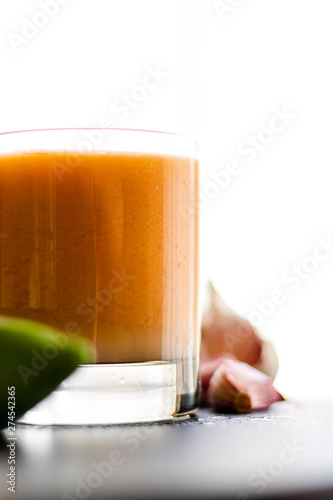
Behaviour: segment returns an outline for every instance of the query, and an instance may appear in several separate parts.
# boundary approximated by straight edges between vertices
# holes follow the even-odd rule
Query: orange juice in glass
[[[198,309],[198,164],[196,143],[179,135],[154,132],[110,129],[60,129],[56,130],[28,131],[0,135],[0,233],[4,235],[0,247],[0,314],[44,322],[70,334],[84,336],[95,344],[97,356],[95,365],[82,365],[47,398],[22,418],[29,423],[92,424],[163,420],[193,411],[198,405],[198,370],[200,339]]]

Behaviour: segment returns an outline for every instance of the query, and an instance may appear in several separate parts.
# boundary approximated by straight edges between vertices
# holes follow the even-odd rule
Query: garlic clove
[[[214,373],[209,382],[207,393],[207,400],[212,407],[216,410],[230,410],[238,412],[247,412],[253,409],[264,409],[271,405],[273,402],[283,400],[283,398],[275,389],[271,378],[246,363],[233,359],[224,359]]]
[[[201,404],[207,403],[207,392],[209,385],[210,380],[212,376],[216,370],[222,363],[226,359],[237,359],[233,355],[229,353],[224,354],[215,356],[208,359],[202,362],[201,363],[200,371],[201,377]]]
[[[273,346],[268,341],[261,339],[255,328],[246,320],[235,313],[223,300],[216,290],[211,282],[209,284],[209,304],[203,314],[201,333],[202,331],[201,354],[201,358],[203,362],[214,357],[227,353],[231,354],[241,361],[245,362],[259,369],[274,378],[278,370],[278,360]]]

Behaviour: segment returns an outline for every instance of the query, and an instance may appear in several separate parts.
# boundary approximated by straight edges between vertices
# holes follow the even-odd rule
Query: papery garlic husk
[[[200,368],[201,382],[200,404],[204,405],[208,404],[207,393],[210,381],[214,373],[219,367],[225,359],[237,359],[233,355],[229,353],[224,354],[220,355],[209,358],[201,362]]]
[[[268,407],[274,402],[283,400],[283,397],[274,389],[272,379],[263,373],[247,364],[234,359],[224,359],[215,371],[210,379],[207,392],[207,398],[208,402],[215,410],[222,411],[234,411],[242,413],[248,412],[255,409],[263,409]]]
[[[231,354],[239,360],[247,363],[257,368],[267,374],[274,379],[278,370],[278,360],[274,348],[271,343],[261,338],[255,328],[246,320],[238,315],[226,304],[210,282],[208,286],[208,304],[203,313],[201,332],[202,332],[201,355],[202,361],[227,353]]]

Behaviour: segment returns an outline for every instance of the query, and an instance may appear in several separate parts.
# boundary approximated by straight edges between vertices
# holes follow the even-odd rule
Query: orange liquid
[[[82,153],[74,163],[69,153],[55,152],[39,152],[0,156],[0,314],[28,318],[44,322],[69,333],[75,333],[90,339],[96,344],[98,356],[97,362],[131,362],[187,358],[196,361],[198,357],[199,335],[197,292],[198,268],[198,215],[194,209],[198,204],[198,165],[196,160],[182,157],[113,153],[104,154]]]

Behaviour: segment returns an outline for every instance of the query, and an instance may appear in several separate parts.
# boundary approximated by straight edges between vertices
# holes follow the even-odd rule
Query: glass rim
[[[35,132],[47,132],[68,131],[91,130],[102,130],[120,132],[132,132],[160,134],[162,135],[173,136],[192,142],[192,145],[199,146],[198,140],[192,137],[187,135],[174,132],[162,131],[158,130],[126,128],[116,127],[55,127],[53,128],[28,129],[8,131],[4,132],[0,132],[0,136],[14,134],[19,134]]]

